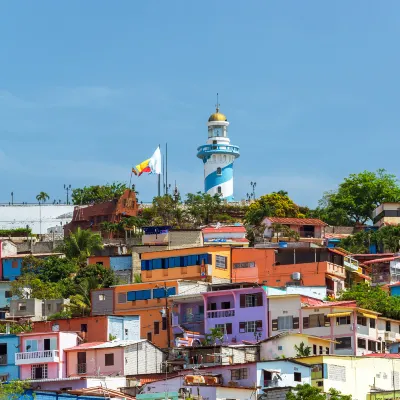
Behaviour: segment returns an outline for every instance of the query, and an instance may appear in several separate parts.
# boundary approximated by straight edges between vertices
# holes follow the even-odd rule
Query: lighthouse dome
[[[223,114],[221,113],[217,110],[215,113],[211,114],[208,120],[208,122],[223,121],[227,121],[227,117]]]

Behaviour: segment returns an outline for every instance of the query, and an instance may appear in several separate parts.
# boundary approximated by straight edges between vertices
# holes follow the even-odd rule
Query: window
[[[26,311],[26,303],[18,303],[18,311]]]
[[[241,368],[237,369],[231,370],[231,380],[236,380],[247,379],[248,377],[248,369],[246,368]]]
[[[0,343],[0,365],[7,365],[7,345],[6,343],[2,343],[1,345]]]
[[[165,288],[161,288],[153,289],[153,298],[155,299],[159,298],[163,298],[171,296],[176,294],[176,288],[174,287],[170,287],[166,289]],[[129,293],[131,292],[128,292],[128,301],[129,299]],[[151,297],[152,296],[148,297],[151,298]]]
[[[114,364],[114,354],[112,353],[108,354],[105,354],[105,366],[113,366]]]
[[[5,291],[5,298],[11,298],[12,296],[12,295],[11,291]]]
[[[160,325],[159,321],[154,321],[154,332],[155,336],[157,334],[159,334],[160,330]]]
[[[366,349],[366,339],[360,338],[357,339],[357,344],[358,348]]]
[[[375,319],[370,318],[370,328],[375,329],[375,325],[376,327],[375,323]]]
[[[326,354],[329,355],[330,351],[329,347],[326,347]]]
[[[262,331],[262,321],[260,320],[256,321],[251,321],[239,322],[239,331],[240,333],[251,332]]]
[[[317,353],[317,345],[314,344],[313,347],[313,355],[316,355]]]
[[[301,379],[301,373],[297,372],[294,372],[294,381],[299,382],[303,381]]]
[[[98,299],[100,301],[105,301],[106,297],[105,299],[105,294],[99,294]]]
[[[293,316],[281,316],[283,317],[278,317],[278,330],[286,330],[293,329]]]
[[[215,328],[219,329],[225,334],[232,334],[232,323],[228,323],[224,324],[217,324],[216,323]]]
[[[118,303],[121,304],[126,303],[127,301],[127,293],[119,293],[118,296]]]
[[[350,316],[344,316],[340,317],[336,317],[336,325],[349,325],[351,323]]]
[[[321,346],[319,346],[319,354],[322,355],[323,353],[323,347]]]
[[[384,330],[388,331],[391,331],[391,322],[390,321],[386,321],[386,329]]]
[[[357,319],[357,323],[358,325],[367,326],[367,318],[362,316],[359,316],[358,314]]]
[[[374,341],[368,340],[368,350],[371,351],[376,352],[376,342]]]
[[[12,261],[12,267],[13,269],[17,269],[18,267],[18,261]]]
[[[219,167],[218,166],[216,173],[219,177],[220,176],[222,175],[222,169]]]
[[[218,186],[217,189],[218,194],[222,194],[222,191],[221,186]]]
[[[240,306],[241,308],[262,306],[263,304],[263,294],[261,293],[257,293],[255,294],[241,294],[240,297]]]
[[[309,317],[309,326],[310,328],[319,327],[324,327],[325,325],[325,315],[323,314],[311,314]]]
[[[351,337],[340,337],[342,338],[337,338],[335,339],[337,343],[336,342],[335,348],[338,349],[351,349]]]
[[[149,332],[147,334],[147,339],[148,341],[152,341],[152,334],[153,333]]]
[[[162,330],[167,330],[167,319],[166,317],[162,317]]]
[[[227,267],[227,257],[222,256],[218,255],[216,255],[216,266],[217,268],[226,269]]]
[[[222,302],[221,305],[221,309],[229,309],[231,308],[231,304],[228,300],[228,302]]]
[[[281,351],[283,350],[283,346],[278,346],[278,350]]]
[[[81,324],[81,332],[86,332],[87,334],[88,329],[87,324]]]
[[[254,268],[255,266],[255,262],[244,262],[240,263],[234,263],[233,266],[234,269],[241,268]]]
[[[377,351],[380,352],[381,352],[381,343],[379,342],[377,342]]]
[[[323,381],[318,381],[317,384],[318,387],[323,387]]]
[[[38,344],[37,340],[26,340],[25,343],[25,350],[26,352],[30,352],[37,351],[38,349]]]
[[[48,368],[47,364],[33,364],[31,367],[31,378],[34,379],[44,379],[48,378]]]
[[[217,310],[217,303],[210,303],[209,306],[209,310]]]

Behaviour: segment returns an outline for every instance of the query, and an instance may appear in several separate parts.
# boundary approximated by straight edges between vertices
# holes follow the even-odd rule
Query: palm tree
[[[306,346],[304,342],[301,342],[298,347],[296,344],[294,347],[296,351],[297,352],[296,357],[307,357],[311,355],[311,348],[310,346]]]
[[[65,238],[60,250],[65,254],[67,258],[72,259],[76,259],[80,262],[85,262],[87,258],[91,255],[96,251],[101,250],[103,247],[102,239],[100,235],[89,230],[82,230],[79,226],[75,232],[70,232],[69,236]]]
[[[73,316],[86,316],[90,315],[91,309],[91,291],[100,288],[101,286],[98,281],[95,277],[90,277],[83,280],[78,284],[76,286],[76,293],[70,296],[70,303],[64,306],[70,310]]]
[[[45,203],[50,197],[47,193],[42,191],[43,192],[41,192],[36,196],[36,200],[40,203],[40,202]]]

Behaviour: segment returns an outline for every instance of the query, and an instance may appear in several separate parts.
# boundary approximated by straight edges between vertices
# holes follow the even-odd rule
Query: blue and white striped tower
[[[216,112],[211,115],[208,120],[208,137],[207,144],[202,146],[198,147],[197,157],[203,160],[204,166],[204,191],[212,195],[219,194],[224,199],[228,201],[233,201],[233,164],[235,160],[240,155],[238,146],[231,145],[228,135],[228,129],[229,123],[225,115],[219,112],[219,105],[217,104]]]

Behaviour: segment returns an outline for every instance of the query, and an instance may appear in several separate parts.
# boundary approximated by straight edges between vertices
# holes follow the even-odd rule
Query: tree
[[[17,380],[13,380],[6,382],[0,381],[0,399],[15,400],[31,399],[32,397],[25,393],[29,388],[30,390],[31,385],[29,381]]]
[[[70,296],[70,303],[64,307],[74,316],[86,316],[90,315],[91,309],[91,291],[103,287],[94,276],[84,279],[79,281],[76,285],[76,293]]]
[[[338,190],[334,192],[329,192],[325,194],[319,211],[329,216],[329,223],[337,222],[336,225],[347,221],[353,224],[363,224],[372,218],[372,213],[376,207],[385,202],[396,202],[400,200],[400,189],[397,178],[393,175],[389,174],[383,169],[380,169],[375,172],[364,171],[360,173],[349,175],[339,186]]]
[[[123,194],[128,187],[123,183],[115,182],[111,184],[102,185],[98,185],[81,188],[77,188],[72,190],[72,201],[74,205],[85,205],[96,204],[117,199]]]
[[[294,239],[295,241],[299,241],[300,239],[300,235],[298,232],[291,229],[286,225],[278,224],[279,223],[274,223],[270,226],[274,234],[276,234],[277,241],[279,241],[279,237],[282,237],[290,239],[288,240]]]
[[[82,230],[79,226],[75,232],[71,232],[68,236],[64,238],[64,243],[58,249],[65,254],[68,259],[75,259],[81,262],[85,262],[87,258],[95,252],[100,250],[103,248],[102,239],[100,235],[89,230]]]
[[[50,198],[48,194],[47,193],[42,191],[43,192],[41,192],[36,196],[36,200],[40,203],[44,203]]]
[[[206,342],[210,344],[210,345],[214,345],[218,342],[216,341],[222,342],[224,336],[224,332],[219,328],[210,328],[210,333],[206,335]]]
[[[45,282],[41,280],[36,275],[32,274],[26,274],[19,277],[19,279],[11,282],[11,291],[13,296],[17,296],[24,299],[30,298],[43,299],[56,299],[65,298],[64,294],[64,285],[60,282],[55,283],[53,282]]]
[[[300,213],[299,207],[285,194],[281,192],[264,195],[250,204],[245,215],[245,220],[246,224],[256,226],[261,224],[265,217],[288,217],[301,218],[305,216]]]
[[[119,282],[118,278],[112,269],[104,267],[103,265],[97,264],[91,264],[87,265],[82,265],[79,269],[73,280],[74,284],[78,285],[85,281],[93,279],[97,282],[100,287],[108,287],[117,285]]]
[[[322,393],[321,389],[317,387],[314,387],[308,384],[304,384],[302,385],[297,385],[294,389],[292,389],[287,393],[286,398],[288,400],[347,400],[351,400],[353,396],[341,394],[341,392],[333,388],[329,389],[328,393]]]
[[[196,194],[189,193],[186,198],[185,205],[188,213],[195,225],[197,227],[201,225],[206,225],[215,220],[215,215],[219,213],[221,206],[222,201],[220,196],[216,194],[217,195],[211,196],[210,194],[206,193],[197,192]]]
[[[296,351],[296,357],[307,357],[311,355],[311,348],[310,346],[306,346],[304,342],[301,342],[298,347],[296,344],[294,347]]]
[[[371,286],[365,283],[361,283],[354,285],[343,292],[341,294],[338,300],[355,300],[358,307],[375,311],[381,313],[384,317],[396,319],[400,319],[400,297],[395,296],[391,296],[380,287],[378,286]]]

